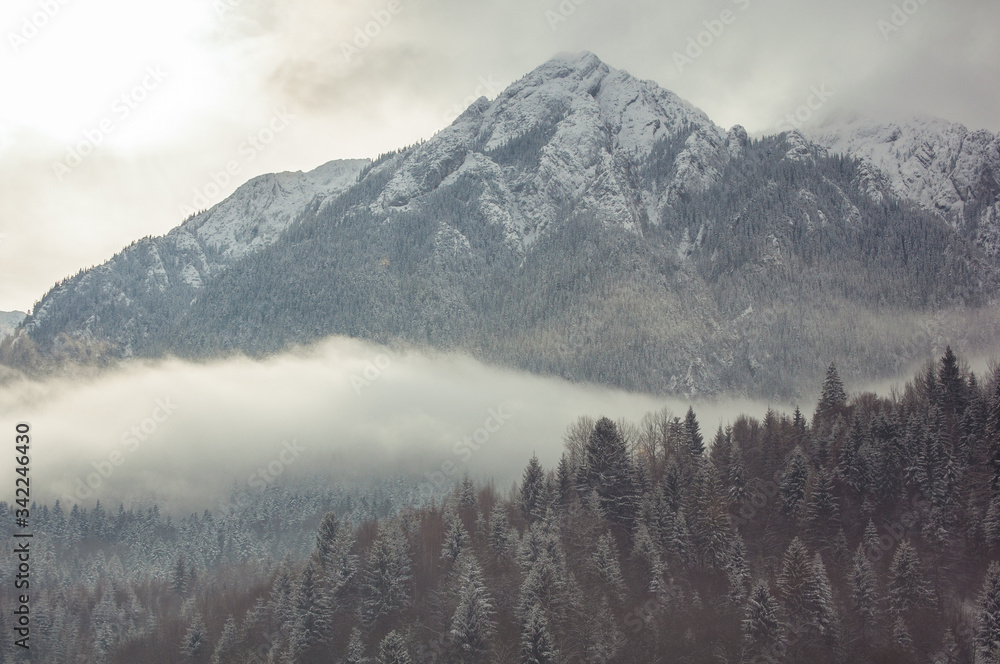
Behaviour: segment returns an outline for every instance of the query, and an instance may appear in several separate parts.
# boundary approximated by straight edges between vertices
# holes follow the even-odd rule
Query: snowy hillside
[[[26,314],[22,312],[15,311],[13,312],[0,312],[0,339],[12,333],[16,328],[25,318]]]
[[[431,139],[370,161],[332,162],[311,172],[256,177],[219,204],[159,238],[142,239],[106,263],[66,280],[44,296],[25,328],[31,350],[5,357],[94,355],[158,357],[167,354],[204,358],[234,352],[262,355],[338,333],[382,342],[396,340],[465,352],[498,364],[636,390],[694,396],[728,391],[770,397],[792,395],[821,379],[806,370],[833,361],[857,377],[879,379],[950,342],[967,351],[996,343],[998,267],[986,252],[996,216],[995,138],[952,125],[829,129],[816,143],[797,132],[751,140],[739,125],[725,131],[678,96],[584,54],[556,56],[492,99],[482,98]]]
[[[967,233],[993,258],[1000,256],[1000,137],[984,130],[970,131],[962,125],[935,118],[919,117],[900,122],[883,123],[862,119],[827,125],[812,134],[812,138],[833,152],[848,154],[874,167],[869,179],[885,182],[898,197],[910,200],[939,215]]]

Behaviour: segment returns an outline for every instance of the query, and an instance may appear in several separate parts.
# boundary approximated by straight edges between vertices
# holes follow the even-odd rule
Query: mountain
[[[367,162],[333,163],[311,173],[262,176],[162,238],[146,238],[101,266],[67,279],[43,297],[19,337],[0,346],[0,355],[15,365],[70,355],[211,357],[234,352],[262,355],[333,334],[459,350],[497,364],[631,389],[693,396],[729,392],[772,398],[795,397],[821,381],[814,368],[834,360],[854,380],[883,378],[949,341],[969,352],[995,343],[997,264],[962,226],[913,200],[866,160],[841,154],[796,132],[752,140],[740,126],[726,131],[678,96],[584,54],[557,56],[512,85],[494,100],[479,99],[448,127],[426,141]]]
[[[26,318],[26,313],[15,311],[13,312],[0,312],[0,339],[1,339],[12,333],[22,321]]]
[[[943,218],[980,246],[992,259],[1000,258],[1000,136],[984,130],[971,131],[962,125],[935,118],[916,117],[904,122],[881,122],[856,117],[849,120],[829,122],[809,136],[831,151],[848,155],[864,163],[864,186],[878,191],[887,187],[896,196],[913,201]]]
[[[308,172],[267,174],[252,179],[210,210],[194,215],[164,236],[142,238],[99,266],[56,284],[37,304],[25,327],[30,336],[53,339],[61,333],[99,343],[110,343],[115,356],[130,357],[155,328],[162,327],[186,308],[204,285],[238,261],[275,242],[311,201],[334,198],[355,183],[358,174],[371,160],[350,160],[330,162]]]

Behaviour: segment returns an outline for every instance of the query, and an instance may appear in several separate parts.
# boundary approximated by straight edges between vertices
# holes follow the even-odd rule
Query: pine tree
[[[406,540],[397,523],[383,524],[378,536],[373,544],[368,557],[362,588],[361,618],[365,625],[373,625],[380,617],[405,606],[409,605],[411,596],[412,565]]]
[[[237,664],[236,657],[240,644],[240,635],[233,616],[230,615],[224,626],[215,649],[212,659],[212,664]]]
[[[365,664],[370,661],[365,655],[365,648],[360,631],[357,627],[353,627],[350,633],[347,645],[343,664]]]
[[[471,554],[463,555],[459,600],[451,625],[449,636],[457,654],[457,662],[480,662],[485,660],[490,650],[492,639],[496,631],[493,601],[486,587],[478,564]]]
[[[791,453],[786,463],[784,472],[779,489],[782,502],[782,513],[790,515],[798,515],[803,506],[803,500],[806,494],[808,479],[808,468],[805,456],[801,448],[796,446]]]
[[[544,481],[544,472],[536,455],[533,455],[524,472],[520,492],[520,505],[521,511],[525,518],[530,520],[539,516],[544,503],[543,497],[545,492]]]
[[[836,497],[835,497],[832,477],[828,470],[824,468],[817,471],[805,508],[805,520],[816,541],[822,541],[826,532],[830,529],[831,525],[839,521],[839,511]]]
[[[744,661],[762,664],[770,664],[779,661],[779,655],[784,649],[784,641],[783,628],[778,617],[778,606],[765,584],[759,581],[751,590],[747,603],[745,616],[742,622],[744,638]]]
[[[558,652],[553,638],[549,630],[548,622],[543,611],[537,606],[531,608],[525,620],[522,632],[520,664],[556,664],[559,660]]]
[[[585,446],[584,483],[584,495],[596,490],[600,500],[600,504],[603,512],[611,521],[623,525],[630,526],[638,504],[638,490],[634,471],[626,444],[617,426],[609,419],[605,417],[597,422]]]
[[[499,558],[508,555],[511,551],[514,545],[513,539],[506,510],[501,504],[495,504],[490,514],[490,529],[489,540],[492,548]]]
[[[941,389],[942,406],[947,414],[955,418],[960,418],[964,412],[967,398],[965,381],[963,377],[956,357],[950,346],[947,346],[946,351],[940,362],[939,380]]]
[[[828,368],[821,393],[821,397],[816,411],[815,420],[821,423],[831,421],[846,405],[847,398],[843,383],[840,378],[835,365],[831,364]]]
[[[315,644],[323,640],[330,622],[330,609],[325,602],[325,598],[319,585],[318,573],[311,559],[304,568],[297,585],[294,596],[294,607],[295,615],[289,640],[293,661],[296,661]]]
[[[192,618],[182,640],[180,650],[182,658],[187,659],[194,659],[199,657],[206,652],[209,646],[205,626],[201,614],[196,612]]]
[[[986,543],[990,546],[994,546],[1000,543],[1000,489],[992,488],[992,495],[985,519],[982,525],[982,529],[984,534]]]
[[[806,599],[810,612],[809,619],[811,628],[818,634],[820,642],[824,647],[836,649],[839,642],[839,620],[829,579],[820,554],[816,553],[813,560],[810,581],[806,590]]]
[[[891,562],[888,594],[890,611],[896,616],[900,616],[913,609],[927,607],[934,601],[934,592],[924,577],[916,550],[908,540],[902,540],[898,546]]]
[[[1000,564],[994,561],[989,566],[979,600],[979,610],[975,635],[975,664],[1000,664]]]
[[[445,537],[442,550],[442,558],[448,562],[453,563],[457,560],[468,540],[468,534],[466,529],[462,520],[457,514],[451,513],[446,516],[446,528]]]
[[[379,656],[378,660],[379,664],[412,664],[412,659],[406,646],[404,639],[395,631],[390,631],[379,645]]]
[[[689,407],[684,420],[684,430],[689,454],[694,458],[699,459],[703,458],[705,450],[704,441],[700,431],[700,427],[692,407]]]
[[[572,473],[567,455],[563,454],[560,459],[557,469],[556,475],[557,489],[557,504],[563,507],[570,498],[573,482]]]
[[[798,619],[803,619],[808,609],[807,604],[806,592],[813,576],[813,563],[805,546],[800,538],[795,537],[790,544],[783,557],[782,567],[777,580],[778,586],[782,599],[790,615]]]
[[[477,500],[475,490],[475,486],[471,480],[467,477],[464,477],[459,490],[459,504],[460,508],[475,508],[477,505]]]
[[[880,608],[880,596],[877,583],[877,578],[871,562],[863,544],[859,544],[854,556],[850,577],[851,593],[854,610],[860,621],[866,633],[872,633],[878,625],[881,613]]]
[[[340,523],[335,513],[329,512],[324,515],[317,533],[315,552],[321,571],[325,574],[334,567],[337,550],[336,543],[340,528]]]
[[[613,596],[620,600],[624,599],[625,591],[625,583],[615,550],[614,540],[610,533],[606,533],[599,538],[596,549],[592,557],[592,562],[599,576],[611,591]]]

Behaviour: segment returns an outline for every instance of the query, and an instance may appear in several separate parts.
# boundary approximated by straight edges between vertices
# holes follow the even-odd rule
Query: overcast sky
[[[0,7],[0,283],[0,310],[28,309],[56,280],[103,261],[136,238],[165,232],[182,221],[182,208],[229,160],[241,160],[240,176],[217,199],[256,174],[285,170],[307,170],[332,159],[371,156],[432,136],[478,93],[490,96],[560,51],[592,51],[610,65],[653,80],[699,106],[724,128],[740,122],[752,132],[766,132],[821,85],[834,94],[824,111],[838,107],[888,117],[927,113],[993,132],[1000,128],[1000,4],[993,0],[843,0],[820,3],[785,0],[717,0],[708,2],[573,0],[362,0],[5,0]],[[249,160],[240,145],[277,118],[274,126],[288,125]],[[99,145],[77,163],[67,151],[90,139]],[[699,36],[703,45],[684,54]],[[367,27],[373,38],[357,37]]]

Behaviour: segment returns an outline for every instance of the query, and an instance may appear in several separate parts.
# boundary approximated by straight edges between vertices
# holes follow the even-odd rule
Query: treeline
[[[761,420],[743,416],[711,435],[703,431],[693,409],[682,418],[658,411],[637,423],[581,418],[565,434],[565,452],[555,469],[530,459],[519,484],[506,493],[465,480],[438,505],[396,509],[361,523],[333,510],[324,515],[300,553],[266,568],[252,561],[200,564],[193,576],[180,560],[168,574],[128,577],[108,567],[97,580],[61,579],[49,601],[63,608],[58,622],[74,626],[77,641],[46,662],[246,664],[250,662],[322,663],[491,662],[916,662],[986,664],[1000,661],[1000,369],[981,379],[949,351],[890,397],[864,393],[848,398],[835,367],[829,367],[818,406],[812,415],[769,412]],[[203,527],[208,515],[188,521]]]

